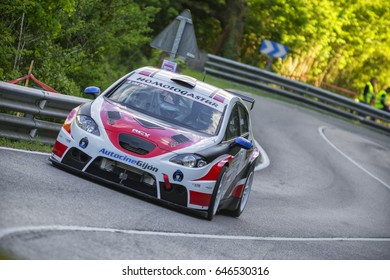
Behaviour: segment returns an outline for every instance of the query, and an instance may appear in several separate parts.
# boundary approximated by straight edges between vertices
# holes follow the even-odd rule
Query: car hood
[[[108,137],[113,145],[118,149],[126,153],[142,157],[152,157],[179,150],[195,145],[201,145],[211,138],[195,134],[182,128],[171,125],[148,116],[120,105],[104,100],[100,109],[100,117],[103,125]]]

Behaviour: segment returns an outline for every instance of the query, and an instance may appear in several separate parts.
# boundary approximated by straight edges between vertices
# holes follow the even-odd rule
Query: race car
[[[256,162],[260,155],[253,136],[249,111],[254,105],[254,99],[241,94],[233,94],[188,76],[152,67],[142,67],[121,78],[100,94],[100,89],[96,87],[87,87],[84,92],[94,96],[94,100],[78,106],[70,112],[61,129],[54,145],[50,160],[54,165],[67,168],[71,170],[177,207],[191,210],[210,220],[220,211],[236,217],[241,215],[247,203],[253,181]]]

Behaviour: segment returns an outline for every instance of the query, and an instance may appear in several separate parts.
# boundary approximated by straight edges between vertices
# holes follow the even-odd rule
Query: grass
[[[183,74],[194,77],[195,78],[220,88],[225,89],[233,89],[248,92],[259,95],[266,96],[270,96],[266,94],[265,94],[261,91],[252,87],[245,86],[240,84],[228,81],[214,76],[208,75],[205,76],[204,73],[197,71],[198,70],[184,69]]]
[[[45,152],[49,153],[53,150],[51,145],[44,144],[38,141],[34,141],[16,140],[8,139],[4,138],[0,138],[0,146],[18,149],[33,151]]]
[[[188,69],[184,69],[183,74],[186,75],[191,76],[197,79],[223,89],[232,89],[250,93],[261,96],[285,102],[290,103],[303,107],[305,107],[306,105],[301,102],[292,99],[281,95],[267,93],[253,87],[243,85],[235,82],[231,82],[214,76],[208,75],[204,78],[204,73],[194,70]],[[315,107],[307,106],[309,108],[313,109]]]

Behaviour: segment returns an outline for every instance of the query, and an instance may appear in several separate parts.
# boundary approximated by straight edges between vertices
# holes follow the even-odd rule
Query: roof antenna
[[[205,80],[207,72],[205,69],[203,72],[204,76],[203,74],[203,82],[205,82]]]

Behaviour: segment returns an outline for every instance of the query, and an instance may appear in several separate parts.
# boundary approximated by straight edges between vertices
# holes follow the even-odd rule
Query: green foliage
[[[0,147],[7,147],[11,148],[24,150],[35,151],[50,153],[52,150],[52,146],[50,145],[44,144],[38,140],[34,141],[17,140],[13,140],[4,138],[0,138]]]
[[[61,0],[15,1],[5,0],[0,5],[0,34],[2,34],[0,49],[0,74],[1,80],[11,80],[27,74],[30,63],[34,59],[34,67],[33,72],[36,77],[60,92],[75,95],[79,95],[83,88],[92,84],[105,88],[120,76],[129,71],[136,65],[142,56],[141,47],[150,40],[149,34],[151,30],[148,25],[152,21],[157,9],[149,6],[142,10],[138,4],[131,1],[121,0]]]
[[[390,72],[385,65],[389,64],[390,42],[390,2],[386,0],[367,1],[363,0],[312,0],[308,1],[290,0],[249,0],[250,9],[249,10],[241,57],[242,61],[248,63],[264,67],[268,57],[258,54],[258,49],[263,39],[269,39],[287,45],[290,49],[287,59],[274,62],[274,71],[284,75],[311,82],[318,85],[322,82],[330,83],[359,92],[370,77],[377,76],[381,86],[390,85]]]
[[[258,52],[262,40],[267,39],[287,45],[290,50],[286,59],[274,61],[272,70],[280,74],[318,85],[325,82],[359,92],[370,77],[377,76],[380,87],[390,86],[390,70],[387,66],[390,60],[390,1],[386,0],[219,0],[212,1],[206,0],[191,1],[187,0],[24,0],[2,0],[0,6],[0,79],[7,81],[26,75],[30,64],[34,59],[34,76],[62,93],[79,95],[86,86],[95,85],[104,89],[115,80],[134,68],[146,65],[160,65],[162,53],[149,47],[149,42],[185,9],[191,11],[199,48],[205,51],[264,68],[269,57]]]
[[[231,25],[229,20],[233,14],[237,13],[236,8],[241,6],[247,0],[216,0],[212,1],[208,0],[199,0],[195,1],[185,0],[135,0],[143,7],[153,6],[156,7],[160,10],[156,15],[155,21],[150,25],[154,31],[152,35],[156,36],[182,12],[188,8],[191,12],[196,35],[199,48],[210,53],[217,53],[222,55],[224,51],[229,52],[238,52],[227,48],[222,47],[224,43],[228,43],[229,35],[233,34],[235,30]],[[239,48],[239,44],[234,44],[234,48]]]

